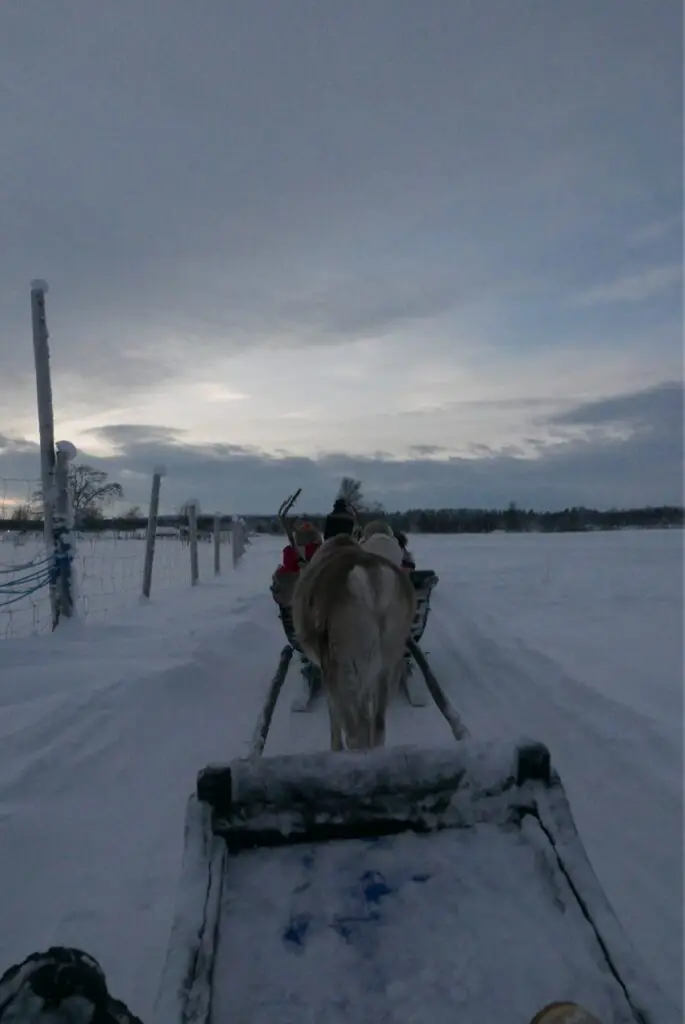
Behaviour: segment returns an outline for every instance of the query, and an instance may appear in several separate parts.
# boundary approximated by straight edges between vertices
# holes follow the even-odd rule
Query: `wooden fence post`
[[[214,557],[214,575],[220,575],[221,569],[221,551],[220,547],[221,543],[221,513],[215,513],[213,527]]]
[[[58,601],[58,621],[63,617],[72,618],[74,614],[75,596],[75,587],[73,561],[73,513],[69,485],[69,463],[77,456],[77,450],[70,442],[61,441],[56,443],[55,470],[55,500],[53,515],[54,552]]]
[[[144,562],[142,593],[145,598],[149,598],[151,591],[152,575],[157,527],[161,486],[161,480],[165,472],[164,467],[156,467],[153,474],[146,537],[146,542]]]
[[[239,559],[239,527],[238,516],[234,515],[232,518],[231,529],[232,565],[236,569]]]
[[[189,535],[191,574],[191,585],[195,586],[198,582],[199,578],[198,545],[197,522],[197,505],[195,501],[190,501],[187,506]]]
[[[51,557],[54,553],[54,537],[53,526],[55,457],[54,436],[54,423],[47,324],[45,305],[45,296],[48,291],[48,283],[40,278],[31,282],[32,333],[37,394],[37,403],[40,447],[44,534],[45,547]],[[52,573],[49,590],[53,631],[59,619],[59,599],[56,574]]]

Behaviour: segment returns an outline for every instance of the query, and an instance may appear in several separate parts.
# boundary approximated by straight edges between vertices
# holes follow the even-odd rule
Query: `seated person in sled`
[[[273,575],[271,589],[272,595],[281,608],[289,608],[301,565],[307,563],[325,540],[341,534],[353,535],[356,525],[356,518],[344,499],[338,498],[334,503],[332,511],[326,518],[323,536],[320,531],[309,522],[304,522],[296,525],[293,531],[293,539],[296,545],[289,544],[283,549],[282,562]],[[281,507],[279,515],[284,512],[284,508],[292,503],[292,498]]]
[[[389,524],[382,520],[374,520],[364,525],[359,542],[362,549],[387,559],[399,568],[402,568],[402,561],[403,555],[402,550]]]
[[[282,561],[274,573],[272,579],[272,593],[275,601],[280,605],[290,605],[293,591],[302,564],[307,563],[322,544],[323,538],[319,530],[309,522],[304,522],[296,525],[293,531],[293,539],[295,543],[295,547],[290,543],[283,548],[282,555]]]
[[[394,533],[395,538],[399,544],[402,551],[402,568],[412,571],[416,569],[416,564],[413,556],[408,547],[408,540],[406,535],[403,531],[397,530]]]
[[[407,546],[407,536],[401,531],[395,530],[387,523],[381,520],[376,520],[369,523],[363,528],[360,544],[388,557],[404,570],[411,571],[416,569],[416,564],[412,555]],[[382,544],[388,542],[375,542],[371,539],[376,537],[391,538],[397,546],[398,550],[384,550]]]
[[[326,518],[324,529],[323,539],[326,540],[338,535],[345,534],[349,536],[353,536],[356,528],[356,518],[347,503],[342,497],[335,500],[332,511]]]

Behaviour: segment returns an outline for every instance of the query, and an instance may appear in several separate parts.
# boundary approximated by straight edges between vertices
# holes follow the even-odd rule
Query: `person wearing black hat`
[[[346,502],[342,497],[335,500],[332,511],[326,518],[324,529],[324,541],[338,535],[345,534],[352,536],[356,525],[355,518]]]
[[[408,540],[406,534],[402,531],[398,530],[394,530],[394,535],[402,550],[402,568],[410,570],[416,570],[416,564],[412,555],[408,548]]]

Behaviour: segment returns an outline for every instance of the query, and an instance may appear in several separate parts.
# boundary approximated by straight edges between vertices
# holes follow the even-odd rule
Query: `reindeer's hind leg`
[[[328,705],[329,709],[330,728],[331,750],[335,752],[343,751],[342,732],[339,719],[329,699]]]
[[[388,704],[392,694],[395,670],[391,670],[382,674],[378,679],[377,704],[374,715],[373,724],[372,747],[385,747],[386,731],[386,717]]]
[[[374,729],[373,746],[378,747],[383,747],[385,743],[386,728],[385,721],[385,708],[379,708],[376,712],[374,722]]]

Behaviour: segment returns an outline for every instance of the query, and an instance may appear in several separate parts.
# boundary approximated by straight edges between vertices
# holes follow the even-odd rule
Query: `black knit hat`
[[[334,536],[342,534],[352,535],[355,527],[355,519],[344,500],[339,498],[334,504],[333,510],[326,518],[324,530],[324,540],[327,540]]]

